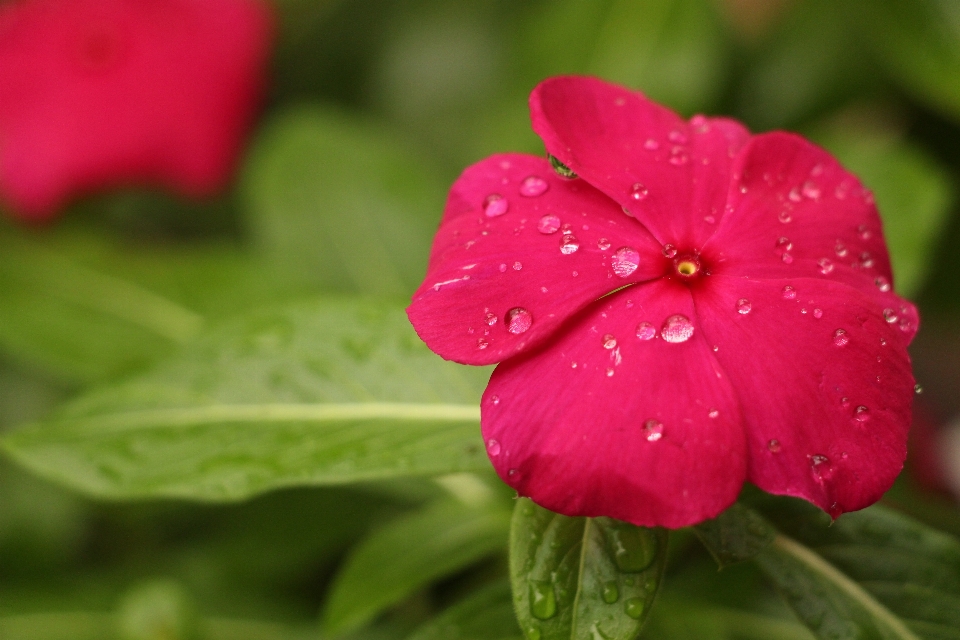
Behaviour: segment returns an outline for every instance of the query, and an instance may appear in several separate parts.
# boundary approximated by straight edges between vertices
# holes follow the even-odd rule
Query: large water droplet
[[[662,255],[667,258],[674,258],[677,254],[677,250],[675,246],[671,244],[664,244],[662,251]]]
[[[580,245],[578,240],[573,234],[566,234],[561,237],[560,248],[562,254],[567,255],[574,253],[579,249]]]
[[[645,602],[641,597],[628,598],[624,603],[624,612],[630,617],[634,619],[640,619],[643,615],[645,608]]]
[[[548,581],[529,580],[529,589],[530,611],[535,618],[542,620],[547,620],[556,615],[557,611],[556,599],[552,583]]]
[[[619,598],[619,591],[617,583],[614,581],[608,581],[603,584],[601,592],[601,596],[604,602],[608,604],[615,604]]]
[[[834,269],[834,265],[828,258],[822,258],[817,261],[820,271],[824,275],[831,273]]]
[[[649,194],[648,189],[641,183],[635,183],[631,188],[629,194],[630,198],[635,201],[641,201],[645,199]]]
[[[614,349],[617,345],[617,341],[615,337],[611,334],[605,334],[602,339],[602,345],[604,349],[610,350]]]
[[[533,320],[532,315],[525,309],[520,307],[516,307],[509,310],[505,317],[505,324],[509,332],[515,334],[520,334],[525,332],[532,326]]]
[[[661,439],[664,431],[664,425],[660,422],[654,419],[650,419],[644,423],[643,428],[644,437],[651,442],[655,442]]]
[[[549,186],[547,181],[537,176],[533,176],[531,175],[524,179],[520,186],[519,191],[522,196],[531,197],[536,197],[541,195],[546,192]]]
[[[636,329],[636,335],[640,340],[647,341],[653,339],[656,335],[656,328],[650,323],[645,321],[639,323]]]
[[[647,569],[653,562],[656,557],[658,543],[654,533],[647,529],[625,525],[606,530],[608,540],[613,551],[615,562],[620,571],[627,573],[636,573]]]
[[[794,287],[786,284],[782,290],[783,299],[792,300],[796,299],[797,295],[796,291]]]
[[[484,212],[486,216],[492,218],[505,214],[508,210],[509,206],[509,202],[499,194],[491,194],[484,200]]]
[[[671,316],[666,319],[661,329],[661,337],[667,342],[676,344],[685,342],[694,334],[694,325],[687,317],[681,314],[677,314]]]
[[[844,346],[849,343],[850,339],[847,333],[844,329],[837,329],[834,334],[833,343],[837,346]]]
[[[634,249],[630,247],[621,247],[615,251],[611,259],[611,267],[616,275],[620,277],[625,278],[635,272],[639,265],[640,257],[638,252]]]
[[[538,231],[543,234],[553,234],[560,228],[561,222],[559,216],[548,214],[541,217],[538,223]]]
[[[752,305],[748,299],[742,298],[737,301],[736,307],[739,314],[744,315],[749,314],[752,309]]]
[[[501,451],[501,446],[499,442],[494,439],[490,439],[487,443],[487,450],[490,456],[498,456]]]

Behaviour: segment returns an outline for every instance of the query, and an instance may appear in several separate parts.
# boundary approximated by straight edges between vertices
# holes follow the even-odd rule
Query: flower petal
[[[691,320],[695,317],[690,292],[681,284],[662,279],[628,288],[594,304],[564,328],[546,350],[504,362],[494,372],[481,404],[483,434],[490,457],[500,477],[524,496],[555,512],[581,516],[609,516],[644,526],[683,527],[714,516],[734,501],[745,477],[744,437],[738,406],[728,378],[720,371],[702,331],[695,324],[692,336],[674,320],[666,332],[661,328],[677,313]],[[645,327],[642,322],[650,323],[656,337]]]
[[[861,508],[875,502],[893,482],[905,460],[914,384],[905,342],[897,336],[903,332],[896,322],[887,322],[874,298],[847,285],[814,278],[757,281],[712,275],[710,285],[695,292],[696,307],[705,337],[719,346],[716,356],[737,392],[746,427],[749,464],[748,478],[767,492],[805,498],[834,515]]]
[[[705,253],[718,252],[711,273],[760,279],[811,277],[847,283],[875,299],[881,307],[897,307],[902,301],[892,293],[892,277],[889,259],[882,235],[881,222],[871,195],[852,174],[847,171],[824,150],[793,134],[777,132],[755,137],[742,152],[736,167],[737,179],[732,186],[729,199],[732,212],[724,219],[718,232],[705,247]],[[911,339],[916,326],[906,337]]]
[[[638,222],[625,215],[617,204],[581,180],[567,180],[556,175],[546,160],[528,155],[510,154],[491,157],[467,169],[452,187],[441,226],[436,237],[425,282],[415,294],[407,313],[421,338],[440,356],[467,364],[497,363],[544,340],[559,324],[592,301],[620,287],[662,275],[669,266],[660,246]]]
[[[566,76],[548,79],[535,88],[530,99],[533,128],[544,141],[548,150],[582,177],[632,212],[661,243],[692,247],[699,246],[713,233],[723,216],[731,175],[732,159],[750,137],[743,125],[731,120],[694,117],[689,124],[673,112],[649,100],[639,93],[592,78]]]

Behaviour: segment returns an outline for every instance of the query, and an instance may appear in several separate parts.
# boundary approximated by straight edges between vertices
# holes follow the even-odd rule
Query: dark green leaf
[[[263,256],[283,268],[291,279],[317,284],[333,291],[350,291],[381,295],[408,296],[423,278],[432,237],[441,216],[446,188],[424,168],[424,163],[390,138],[388,133],[337,114],[315,109],[303,108],[284,114],[269,126],[254,150],[245,181],[249,219]]]
[[[468,596],[416,630],[407,640],[448,640],[452,638],[460,638],[466,640],[520,640],[522,636],[514,613],[510,583],[505,580],[480,589]]]
[[[499,550],[505,550],[509,531],[510,515],[500,505],[487,503],[475,509],[453,501],[445,501],[390,523],[359,543],[352,551],[335,581],[323,615],[324,627],[333,634],[355,629],[368,622],[380,612],[433,581],[458,571]]]
[[[664,571],[667,549],[667,534],[666,530],[641,528],[608,518],[570,518],[543,509],[527,499],[520,499],[515,507],[510,539],[510,566],[517,616],[522,628],[530,640],[572,640],[595,637],[617,640],[636,638],[650,610]]]
[[[123,384],[81,397],[49,421],[8,433],[0,444],[14,458],[36,472],[89,493],[116,498],[171,496],[209,500],[237,500],[280,486],[336,484],[404,476],[430,475],[489,468],[478,431],[480,393],[489,372],[448,363],[429,352],[412,330],[402,310],[367,302],[320,301],[253,312],[203,335],[179,356],[148,374]]]
[[[777,533],[764,518],[748,507],[738,503],[731,506],[715,519],[701,523],[694,528],[695,533],[721,567],[753,558],[771,543]]]

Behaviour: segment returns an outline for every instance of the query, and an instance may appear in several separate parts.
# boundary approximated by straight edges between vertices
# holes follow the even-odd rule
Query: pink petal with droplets
[[[914,382],[901,329],[884,318],[874,296],[864,294],[848,285],[815,278],[758,281],[713,275],[708,287],[699,288],[694,294],[698,316],[706,338],[719,346],[716,356],[736,391],[745,424],[748,452],[748,479],[768,492],[805,498],[835,516],[873,504],[891,486],[905,460]],[[738,299],[750,299],[752,311],[745,315],[735,312]],[[796,298],[784,298],[783,286],[794,286]],[[812,314],[814,306],[823,310],[819,319]]]
[[[670,265],[661,254],[661,247],[637,221],[625,215],[618,205],[583,181],[559,178],[545,159],[519,154],[494,156],[468,168],[451,189],[442,222],[434,242],[427,275],[407,311],[416,330],[429,347],[445,358],[468,364],[489,364],[499,362],[546,340],[560,324],[589,303],[619,287],[661,276]],[[635,249],[640,260],[636,270],[623,277],[614,272],[616,249],[626,246]],[[545,180],[548,188],[536,197],[519,195],[521,186],[530,175]],[[537,225],[544,216],[555,216],[571,230],[542,233]],[[485,214],[485,204],[492,193],[508,200],[507,210],[497,207],[492,217]],[[515,324],[511,333],[508,314],[515,309],[525,310],[532,322]],[[561,250],[565,235],[574,236],[579,248],[567,254]]]
[[[715,230],[725,214],[724,206],[731,177],[732,159],[749,138],[749,132],[737,122],[727,119],[699,118],[695,124],[688,123],[671,111],[647,99],[641,94],[592,78],[566,76],[548,79],[536,87],[530,99],[533,128],[544,141],[548,151],[586,180],[630,211],[662,243],[693,246],[702,244]],[[639,202],[631,196],[636,184],[642,184],[648,193]]]
[[[731,384],[718,365],[704,333],[696,323],[691,297],[686,287],[667,279],[633,286],[599,301],[575,318],[540,351],[505,362],[495,370],[481,405],[484,440],[496,440],[501,448],[491,459],[500,477],[522,495],[555,512],[579,516],[609,516],[644,526],[682,527],[713,517],[735,500],[746,474],[745,443],[738,406]],[[694,321],[694,333],[682,342],[667,342],[661,335],[649,341],[636,338],[637,325],[647,320],[660,329],[669,318],[679,313]],[[617,344],[610,349],[610,336]]]

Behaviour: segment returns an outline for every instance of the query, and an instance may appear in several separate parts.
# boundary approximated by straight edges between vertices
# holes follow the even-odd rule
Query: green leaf
[[[878,209],[884,224],[884,234],[890,251],[897,292],[907,296],[917,293],[931,266],[934,247],[946,224],[954,196],[952,184],[946,172],[919,147],[881,130],[845,122],[815,136],[817,140],[832,152],[874,192]]]
[[[885,0],[881,2],[870,0],[859,0],[846,4],[850,17],[849,24],[857,28],[868,41],[882,64],[908,91],[955,120],[960,119],[960,5],[954,0]]]
[[[434,581],[463,569],[483,558],[506,548],[511,516],[497,504],[487,504],[480,508],[472,508],[455,501],[445,501],[394,521],[373,533],[353,549],[335,580],[323,614],[323,625],[331,633],[339,633],[355,629],[368,622],[380,612]]]
[[[448,640],[452,638],[462,638],[468,640],[520,640],[522,636],[514,614],[510,583],[505,580],[479,589],[416,630],[406,640]]]
[[[261,252],[269,262],[280,265],[293,280],[314,283],[328,290],[407,297],[422,281],[433,233],[441,216],[446,187],[427,171],[421,158],[415,157],[385,132],[335,113],[305,107],[279,115],[267,128],[252,153],[245,181],[248,216]]]
[[[759,553],[771,543],[776,535],[775,531],[764,518],[751,509],[740,504],[736,503],[712,520],[704,522],[694,527],[694,532],[717,562],[722,567],[751,559]]]
[[[665,568],[667,548],[667,530],[641,528],[608,518],[570,518],[541,508],[528,499],[520,499],[515,507],[510,538],[510,569],[518,621],[530,640],[567,640],[583,638],[631,639],[637,637],[650,610]]]
[[[960,627],[960,543],[955,538],[930,529],[903,515],[878,506],[843,516],[831,526],[829,517],[809,505],[793,501],[780,503],[768,512],[782,532],[771,546],[757,557],[760,566],[777,585],[800,618],[821,638],[955,638]]]
[[[318,301],[255,311],[208,332],[158,369],[125,383],[80,397],[47,422],[8,432],[0,442],[6,452],[33,471],[90,494],[114,498],[169,496],[207,500],[237,500],[281,486],[334,484],[408,476],[422,476],[489,468],[478,431],[480,394],[489,371],[445,362],[428,351],[412,330],[402,310],[362,301]]]

